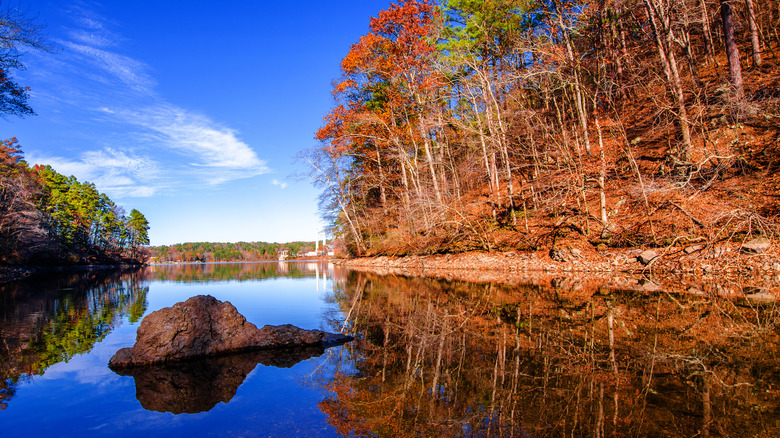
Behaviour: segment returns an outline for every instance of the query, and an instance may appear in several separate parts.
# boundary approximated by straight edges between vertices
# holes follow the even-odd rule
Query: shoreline
[[[747,254],[738,246],[720,246],[695,250],[681,248],[652,249],[658,256],[646,263],[640,258],[646,250],[634,248],[598,252],[594,250],[588,253],[563,247],[563,252],[570,254],[568,260],[555,251],[521,252],[517,251],[495,252],[470,252],[466,253],[400,257],[382,256],[338,260],[333,262],[357,270],[379,274],[424,277],[460,281],[532,285],[570,292],[591,294],[606,289],[647,293],[662,292],[742,298],[749,297],[773,302],[780,298],[780,260],[773,246],[759,254]],[[553,256],[558,257],[561,261],[554,260]]]
[[[662,249],[645,249],[633,248],[587,253],[582,250],[568,246],[557,250],[529,252],[516,251],[468,252],[447,254],[392,256],[377,256],[342,259],[342,263],[352,266],[392,267],[410,269],[463,269],[497,271],[534,271],[554,273],[595,273],[666,274],[689,274],[730,276],[751,275],[780,275],[780,261],[776,248],[772,247],[762,253],[752,254],[740,250],[739,246],[720,246],[709,248],[674,247]]]
[[[23,280],[37,274],[57,272],[86,271],[114,269],[123,269],[131,267],[139,267],[147,265],[142,263],[135,264],[127,263],[122,263],[118,264],[81,265],[45,266],[0,266],[0,285],[15,281]]]

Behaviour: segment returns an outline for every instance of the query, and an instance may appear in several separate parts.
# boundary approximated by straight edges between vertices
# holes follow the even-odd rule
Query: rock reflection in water
[[[147,366],[117,370],[118,375],[135,377],[136,397],[144,409],[161,412],[170,412],[176,414],[206,412],[221,402],[227,403],[234,397],[238,388],[257,364],[282,368],[289,368],[304,360],[322,355],[324,351],[324,347],[316,346],[303,348],[267,350],[177,362],[173,364]]]
[[[566,278],[532,286],[464,282],[377,275],[369,272],[353,272],[338,282],[336,293],[347,319],[347,325],[360,341],[351,343],[333,367],[339,370],[334,378],[319,381],[330,394],[320,405],[332,425],[348,436],[780,436],[780,309],[776,306],[747,306],[734,299],[650,290],[621,291],[589,287],[587,281]]]

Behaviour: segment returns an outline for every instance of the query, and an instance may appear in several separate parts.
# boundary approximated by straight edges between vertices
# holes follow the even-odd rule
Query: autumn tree
[[[408,0],[393,4],[370,21],[370,32],[353,45],[341,64],[343,78],[334,86],[334,95],[338,104],[326,118],[326,123],[315,135],[324,142],[323,152],[314,155],[327,158],[314,167],[317,181],[323,182],[323,175],[334,175],[342,156],[350,157],[352,170],[360,173],[361,177],[348,179],[327,177],[326,190],[333,193],[350,193],[349,199],[337,195],[339,210],[359,248],[363,239],[359,222],[368,212],[367,208],[378,208],[386,212],[390,202],[401,202],[400,212],[420,207],[423,215],[405,217],[431,217],[445,201],[446,176],[441,163],[441,126],[435,114],[440,104],[437,93],[441,79],[434,67],[435,46],[434,40],[438,16],[433,1]],[[355,203],[359,200],[364,204],[360,209]],[[433,194],[432,201],[426,197]]]
[[[149,223],[139,211],[133,210],[129,217],[125,217],[124,210],[89,182],[80,182],[74,176],[67,177],[57,172],[50,166],[36,166],[32,168],[24,161],[16,138],[0,142],[0,261],[11,263],[50,263],[94,261],[101,258],[106,262],[119,261],[128,255],[132,259],[138,259],[141,254],[140,247],[149,243],[148,235]]]
[[[15,138],[0,142],[0,262],[14,262],[32,255],[46,243],[43,217],[38,207],[42,194],[42,188],[22,158],[22,153]]]
[[[595,245],[657,243],[678,236],[676,220],[680,214],[702,231],[704,223],[673,198],[697,199],[690,190],[706,191],[728,172],[745,174],[772,164],[734,166],[745,144],[733,126],[720,128],[722,108],[745,97],[748,85],[762,91],[750,97],[752,105],[775,115],[771,61],[744,73],[761,81],[743,82],[738,51],[752,46],[754,55],[776,56],[778,7],[775,2],[759,0],[709,2],[700,0],[557,0],[545,2],[526,0],[447,0],[436,6],[432,1],[395,2],[370,21],[370,32],[350,47],[332,91],[337,102],[316,135],[323,145],[311,155],[316,183],[325,189],[326,207],[338,230],[353,241],[351,248],[363,254],[395,254],[541,247],[554,241],[561,227],[572,228]],[[732,93],[724,93],[715,67],[729,58]],[[741,19],[751,35],[734,34],[733,19]],[[766,121],[754,120],[751,129],[769,130]],[[659,236],[658,222],[665,223],[667,236]],[[719,5],[723,30],[716,26]],[[593,224],[603,232],[590,233]]]

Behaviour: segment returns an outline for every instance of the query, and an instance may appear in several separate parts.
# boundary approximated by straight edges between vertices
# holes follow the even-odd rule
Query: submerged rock
[[[135,346],[121,349],[109,360],[109,366],[113,369],[152,364],[158,364],[200,357],[256,350],[287,347],[312,346],[326,347],[341,344],[353,339],[348,336],[324,332],[319,330],[305,330],[291,325],[267,326],[259,329],[236,310],[232,303],[220,301],[209,295],[199,295],[169,307],[153,312],[145,317],[138,329]]]

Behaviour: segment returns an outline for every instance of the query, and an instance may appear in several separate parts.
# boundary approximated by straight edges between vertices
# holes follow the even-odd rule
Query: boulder
[[[645,250],[637,256],[637,258],[643,265],[647,265],[653,260],[658,257],[658,253],[652,250]]]
[[[582,251],[576,248],[568,246],[557,248],[551,249],[549,253],[552,260],[565,263],[570,262],[576,259],[582,259],[583,257]]]
[[[771,246],[771,244],[769,240],[765,238],[756,238],[742,244],[741,248],[742,252],[749,254],[761,254]]]
[[[144,365],[165,363],[194,358],[265,349],[307,346],[320,346],[325,347],[341,344],[353,339],[348,336],[324,332],[319,330],[305,330],[291,325],[265,326],[260,329],[245,319],[231,303],[220,301],[209,295],[199,295],[174,305],[151,313],[145,317],[138,328],[136,342],[133,347],[120,349],[109,361],[109,366],[114,369]]]

